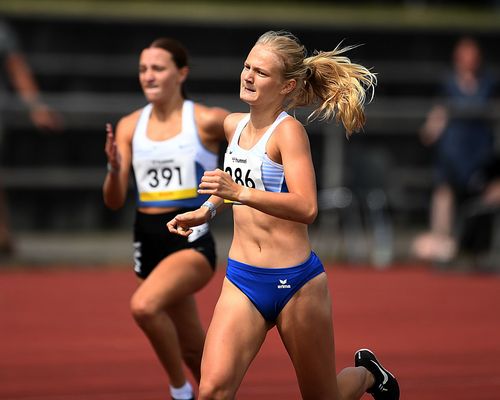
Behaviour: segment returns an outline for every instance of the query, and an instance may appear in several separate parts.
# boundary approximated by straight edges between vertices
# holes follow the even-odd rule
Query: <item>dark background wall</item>
[[[381,186],[389,195],[390,207],[395,223],[414,225],[426,223],[430,188],[430,172],[431,152],[420,144],[417,133],[431,104],[441,77],[448,67],[453,43],[463,34],[474,35],[482,44],[488,66],[498,77],[500,69],[499,30],[450,28],[386,27],[337,27],[332,24],[254,23],[167,21],[139,19],[110,19],[96,17],[8,15],[8,19],[19,34],[22,46],[31,63],[48,103],[63,114],[66,124],[65,132],[58,135],[41,135],[32,128],[23,105],[11,97],[2,113],[5,124],[4,138],[0,148],[3,179],[7,186],[13,225],[19,230],[96,230],[129,228],[131,222],[133,198],[122,212],[112,214],[102,206],[101,187],[105,172],[104,143],[104,126],[106,122],[116,123],[120,117],[144,104],[137,78],[138,52],[158,36],[172,36],[181,40],[191,52],[191,75],[187,88],[193,98],[208,104],[221,105],[233,110],[246,110],[237,98],[239,73],[245,55],[260,34],[269,29],[287,29],[298,35],[309,50],[334,48],[339,42],[362,45],[351,52],[352,60],[373,68],[378,74],[379,81],[374,102],[367,107],[368,123],[364,132],[345,141],[341,129],[312,124],[309,128],[320,191],[332,186],[331,174],[341,175],[333,185],[346,185],[355,190],[373,186]],[[341,138],[332,149],[326,135],[332,134]]]

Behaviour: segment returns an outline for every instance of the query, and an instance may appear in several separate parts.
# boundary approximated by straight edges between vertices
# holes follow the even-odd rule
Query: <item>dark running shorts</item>
[[[151,272],[164,258],[177,251],[192,248],[204,255],[214,270],[216,265],[216,251],[213,237],[207,225],[198,230],[201,232],[195,232],[187,238],[169,232],[166,224],[177,215],[190,210],[178,210],[168,213],[151,215],[142,213],[137,210],[134,225],[134,269],[137,275],[141,278],[146,278]]]

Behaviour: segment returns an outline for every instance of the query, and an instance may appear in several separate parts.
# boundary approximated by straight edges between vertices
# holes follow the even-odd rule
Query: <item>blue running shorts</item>
[[[309,281],[324,271],[323,265],[315,253],[312,251],[310,257],[303,263],[297,266],[282,268],[265,268],[252,266],[229,258],[226,271],[226,277],[231,282],[245,294],[252,302],[265,319],[270,322],[274,322],[283,308],[296,292]]]

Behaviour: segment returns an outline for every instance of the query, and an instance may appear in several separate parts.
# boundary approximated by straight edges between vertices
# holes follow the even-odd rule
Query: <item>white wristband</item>
[[[209,209],[210,213],[210,219],[213,219],[216,215],[217,212],[215,204],[209,201],[205,201],[202,205],[201,207],[206,207]]]

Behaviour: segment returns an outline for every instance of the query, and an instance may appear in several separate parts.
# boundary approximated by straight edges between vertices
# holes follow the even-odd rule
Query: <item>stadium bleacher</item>
[[[158,36],[174,36],[184,42],[191,54],[191,74],[187,88],[192,98],[211,105],[220,105],[236,111],[246,110],[237,98],[240,67],[244,56],[260,33],[275,26],[265,25],[210,24],[132,20],[117,20],[110,22],[95,18],[63,18],[36,16],[13,16],[8,19],[20,35],[21,43],[44,92],[45,100],[64,115],[66,130],[61,135],[40,135],[31,126],[21,103],[9,93],[2,113],[5,124],[0,170],[11,204],[12,223],[20,230],[37,231],[49,230],[70,231],[120,230],[130,226],[133,204],[132,195],[126,208],[120,213],[108,212],[101,203],[101,187],[105,172],[104,145],[104,127],[106,122],[116,123],[119,117],[145,104],[137,81],[137,57],[141,49]],[[449,66],[451,46],[463,32],[457,29],[416,29],[327,27],[323,23],[320,27],[286,26],[300,37],[308,49],[331,49],[341,41],[346,45],[362,44],[350,53],[351,59],[373,68],[380,78],[374,101],[367,108],[368,121],[365,131],[346,141],[343,131],[334,125],[312,123],[309,128],[320,193],[327,195],[332,188],[346,187],[363,197],[371,188],[384,190],[392,224],[411,228],[426,225],[431,185],[430,153],[419,141],[417,132],[431,104],[440,78]],[[500,55],[497,50],[498,31],[469,32],[478,38],[484,48],[489,66],[497,75],[500,70]],[[328,212],[337,205],[325,208],[319,221],[328,219]],[[495,116],[498,129],[500,108],[497,102]],[[301,118],[308,114],[298,113]]]

